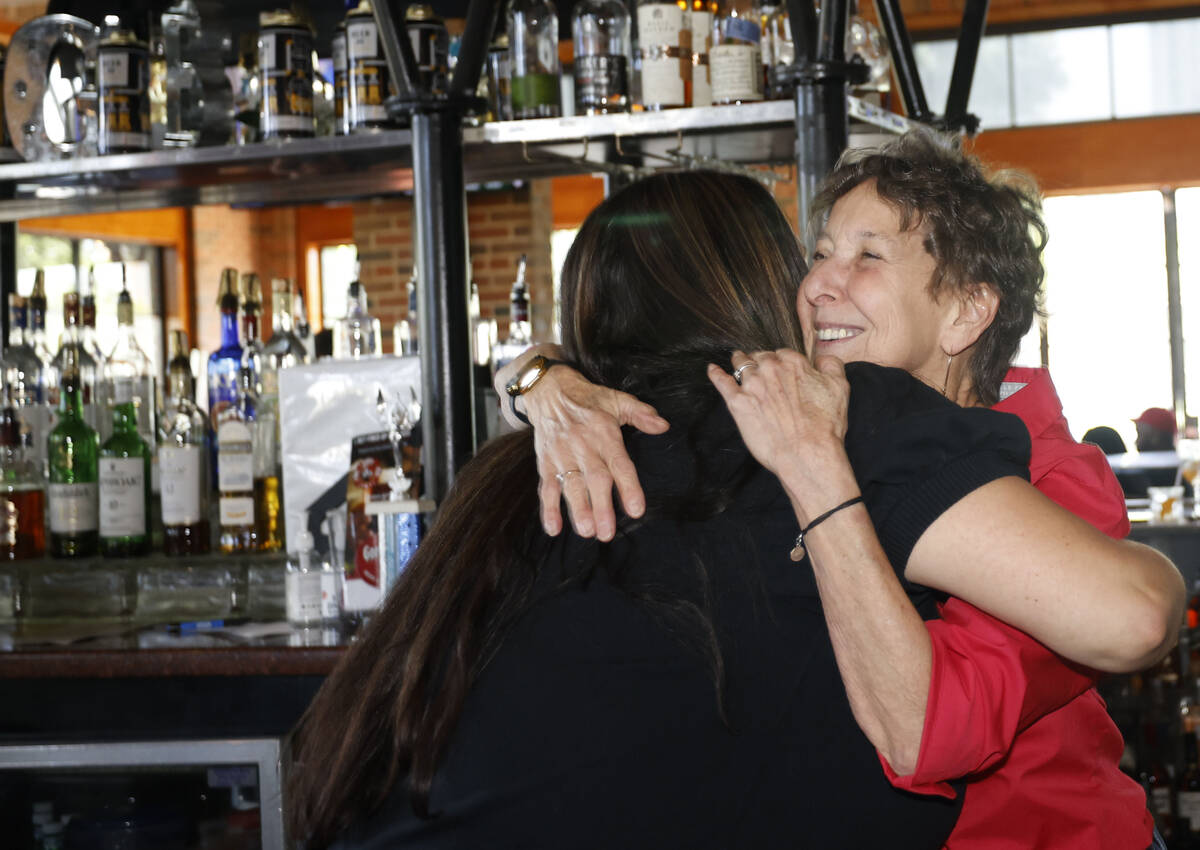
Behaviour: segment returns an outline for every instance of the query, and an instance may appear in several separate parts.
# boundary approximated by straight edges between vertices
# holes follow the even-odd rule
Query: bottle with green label
[[[48,493],[50,536],[50,552],[55,557],[74,558],[94,556],[97,552],[99,539],[98,498],[98,433],[85,422],[83,407],[83,390],[77,346],[68,346],[63,357],[60,376],[61,385],[56,426],[49,432],[47,449],[50,476]]]
[[[513,118],[518,119],[556,117],[560,115],[558,36],[558,18],[556,8],[552,0],[514,0],[509,9],[507,22],[510,44],[511,83],[510,88]]]
[[[150,549],[149,516],[150,499],[151,451],[139,433],[137,403],[132,397],[116,397],[114,401],[112,416],[112,434],[101,448],[99,463],[99,522],[101,551],[106,557],[125,557],[147,555]]]

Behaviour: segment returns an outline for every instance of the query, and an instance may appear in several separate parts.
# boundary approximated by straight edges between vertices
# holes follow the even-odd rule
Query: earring
[[[954,355],[948,355],[946,372],[941,392],[945,397],[948,384],[949,376]]]

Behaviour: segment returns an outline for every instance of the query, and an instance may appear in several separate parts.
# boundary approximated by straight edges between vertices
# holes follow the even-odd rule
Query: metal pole
[[[1187,405],[1184,366],[1184,338],[1182,321],[1181,295],[1175,190],[1166,188],[1163,192],[1164,212],[1164,224],[1167,282],[1169,339],[1174,413],[1176,418],[1178,433],[1184,433]]]
[[[794,83],[795,122],[796,132],[794,152],[797,169],[799,219],[803,228],[818,187],[829,173],[848,144],[847,82],[865,79],[867,68],[845,62],[845,37],[848,14],[848,0],[827,0],[822,5],[819,20],[814,20],[810,10],[802,8],[805,0],[791,0],[788,11],[801,23],[795,33],[797,57],[796,64],[781,76]]]
[[[10,336],[8,301],[9,294],[17,292],[17,265],[16,244],[18,227],[16,223],[0,223],[0,335],[0,350],[7,350]]]
[[[470,343],[467,269],[468,253],[461,114],[457,110],[417,111],[412,114],[412,127],[414,226],[418,274],[422,380],[422,428],[426,494],[438,501],[445,495],[456,472],[474,452],[474,392]]]
[[[985,31],[989,0],[966,0],[957,44],[954,64],[945,107],[943,122],[947,129],[962,128],[973,135],[978,129],[978,119],[968,113],[968,105],[980,44]]]
[[[911,42],[903,17],[898,0],[876,0],[876,6],[891,48],[893,63],[909,119],[928,123],[932,118],[912,51]]]

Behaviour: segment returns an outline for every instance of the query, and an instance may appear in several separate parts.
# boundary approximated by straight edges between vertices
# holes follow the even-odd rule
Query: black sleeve
[[[1024,424],[1015,416],[981,408],[961,408],[902,370],[852,363],[846,370],[852,388],[846,448],[883,549],[896,571],[901,574],[918,539],[942,513],[970,492],[991,481],[1008,476],[1029,477],[1030,438]]]

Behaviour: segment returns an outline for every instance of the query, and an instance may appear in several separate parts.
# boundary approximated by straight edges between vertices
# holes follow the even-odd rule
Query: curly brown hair
[[[859,185],[872,180],[878,196],[899,211],[902,230],[921,229],[925,248],[937,263],[929,287],[935,299],[949,288],[961,294],[980,283],[988,285],[999,299],[996,316],[974,347],[969,364],[973,388],[982,405],[996,404],[1002,380],[1035,316],[1041,312],[1041,291],[1044,274],[1041,255],[1049,236],[1041,212],[1040,194],[1032,177],[1013,170],[989,170],[977,158],[963,151],[959,139],[922,129],[912,131],[878,148],[848,150],[840,159],[814,201],[809,220],[810,234],[817,234],[826,223],[835,202]]]

